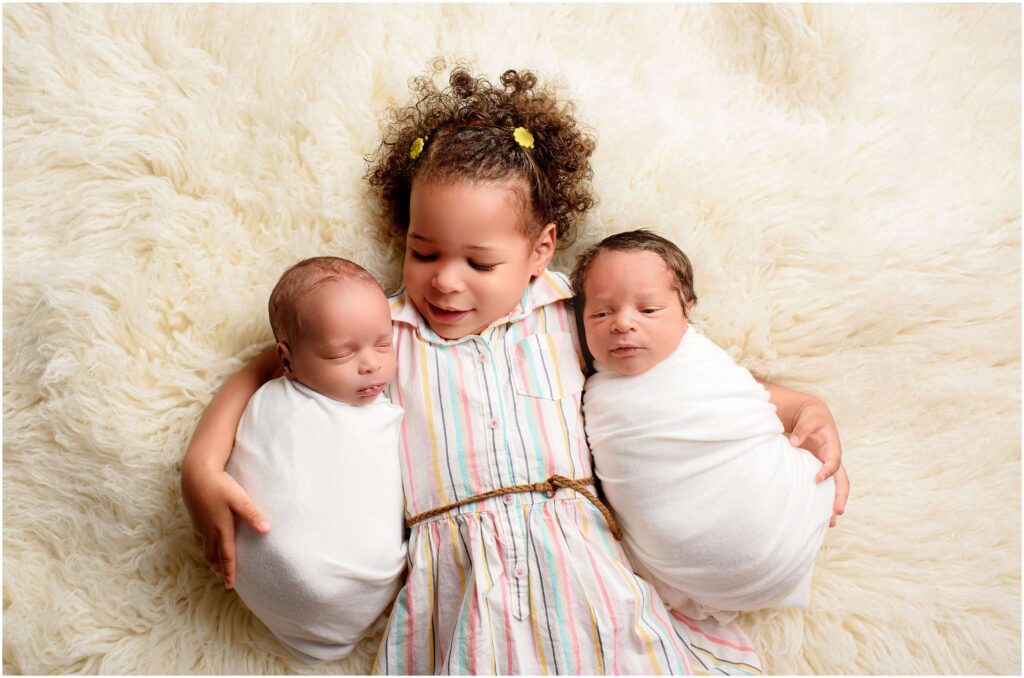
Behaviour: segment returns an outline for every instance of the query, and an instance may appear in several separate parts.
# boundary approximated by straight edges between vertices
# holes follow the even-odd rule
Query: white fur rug
[[[362,156],[375,148],[383,106],[407,99],[407,78],[425,71],[434,55],[467,59],[492,79],[507,67],[530,67],[565,86],[600,139],[593,167],[600,204],[589,216],[582,240],[555,261],[564,271],[580,247],[611,232],[649,225],[678,240],[696,264],[699,319],[708,335],[766,378],[824,396],[838,419],[853,489],[848,512],[825,542],[807,611],[765,612],[742,617],[772,673],[1020,673],[1020,428],[1021,39],[1019,6],[371,6],[9,6],[4,7],[4,386],[4,662],[8,673],[317,673],[366,671],[376,646],[371,640],[344,662],[309,667],[291,657],[210,572],[194,544],[179,493],[179,462],[200,412],[220,383],[270,338],[265,301],[281,270],[303,256],[333,254],[357,259],[394,289],[400,277],[398,251],[378,235],[381,221],[361,182]]]

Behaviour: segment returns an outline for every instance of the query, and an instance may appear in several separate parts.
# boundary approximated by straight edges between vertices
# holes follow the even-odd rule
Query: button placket
[[[510,441],[506,438],[515,434],[513,422],[507,409],[507,390],[511,384],[508,368],[504,361],[495,358],[492,344],[497,344],[499,350],[504,351],[505,334],[492,327],[491,333],[485,333],[486,340],[475,344],[476,362],[492,394],[490,409],[483,422],[486,431],[492,432],[498,448],[490,464],[495,477],[495,487],[518,484],[525,481],[517,467],[519,460],[510,454]],[[518,499],[519,495],[509,494],[502,496],[501,521],[506,542],[503,548],[503,565],[509,594],[512,601],[512,616],[518,620],[528,619],[530,615],[527,512],[524,508],[524,503]],[[497,473],[494,463],[502,465],[501,474]]]
[[[479,358],[489,354],[486,338],[478,335],[467,348],[474,353],[467,357],[470,364],[469,370],[475,374],[479,390],[479,409],[474,412],[475,420],[470,425],[481,433],[477,442],[480,456],[488,473],[487,487],[481,487],[480,491],[499,488],[508,474],[502,467],[503,450],[506,443],[498,429],[490,424],[496,419],[496,405],[498,396],[495,380],[489,371],[490,366]]]
[[[510,596],[515,602],[512,607],[512,615],[518,620],[526,619],[530,616],[529,577],[529,548],[527,536],[528,507],[517,506],[509,506],[508,514],[512,527],[509,537],[514,541],[514,548],[506,548],[506,555],[505,570],[507,574],[506,585],[509,591]]]

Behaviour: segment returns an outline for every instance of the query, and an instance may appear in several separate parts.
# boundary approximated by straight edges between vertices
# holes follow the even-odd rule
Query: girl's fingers
[[[835,476],[836,487],[835,492],[835,500],[833,510],[835,514],[840,515],[844,513],[850,489],[849,480],[844,468],[840,467]]]
[[[243,520],[251,527],[262,534],[269,532],[271,528],[270,523],[241,487],[236,485],[236,492],[231,496],[230,503],[231,510]]]
[[[822,461],[823,465],[816,477],[816,482],[821,482],[837,473],[841,465],[841,456],[837,445],[830,440],[823,443],[816,456]]]
[[[216,539],[211,538],[203,540],[203,554],[210,567],[216,571],[220,564],[220,556]]]
[[[262,513],[250,500],[246,500],[243,504],[239,515],[254,529],[263,534],[269,532],[271,528],[270,523]]]
[[[226,588],[231,589],[234,587],[236,559],[234,535],[224,535],[220,544],[220,561]]]
[[[839,467],[839,463],[837,459],[832,459],[825,462],[815,478],[815,482],[819,483],[834,475]]]

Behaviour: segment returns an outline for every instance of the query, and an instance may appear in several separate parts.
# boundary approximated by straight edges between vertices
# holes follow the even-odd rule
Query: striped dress
[[[408,538],[408,577],[396,600],[373,669],[380,674],[630,674],[757,673],[761,665],[746,635],[734,623],[724,627],[713,620],[697,622],[669,613],[653,588],[633,571],[596,507],[570,489],[561,489],[552,498],[543,493],[510,494],[474,503],[414,525]],[[412,515],[496,488],[545,480],[555,473],[577,479],[593,475],[581,414],[583,378],[569,286],[564,276],[549,271],[532,282],[514,311],[479,334],[448,342],[435,334],[403,294],[391,299],[399,371],[391,389],[392,400],[406,410],[401,432],[401,459],[407,515]]]

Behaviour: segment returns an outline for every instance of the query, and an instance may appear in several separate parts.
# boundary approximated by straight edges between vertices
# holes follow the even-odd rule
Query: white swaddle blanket
[[[768,607],[803,607],[807,602],[814,559],[827,529],[834,497],[834,481],[813,481],[822,464],[808,452],[791,447],[766,390],[742,367],[690,325],[674,353],[644,374],[625,377],[598,365],[598,373],[588,379],[584,399],[586,429],[601,486],[625,532],[625,548],[638,573],[652,583],[670,607],[695,619],[713,616],[727,623],[737,612]]]
[[[237,538],[236,590],[246,605],[290,649],[304,659],[329,660],[347,656],[359,640],[369,633],[397,593],[405,565],[403,493],[400,474],[398,428],[403,411],[382,396],[370,405],[358,407],[335,401],[298,383],[281,378],[266,383],[250,400],[237,430],[235,446],[226,468],[268,517],[273,529],[265,536],[240,523]]]

